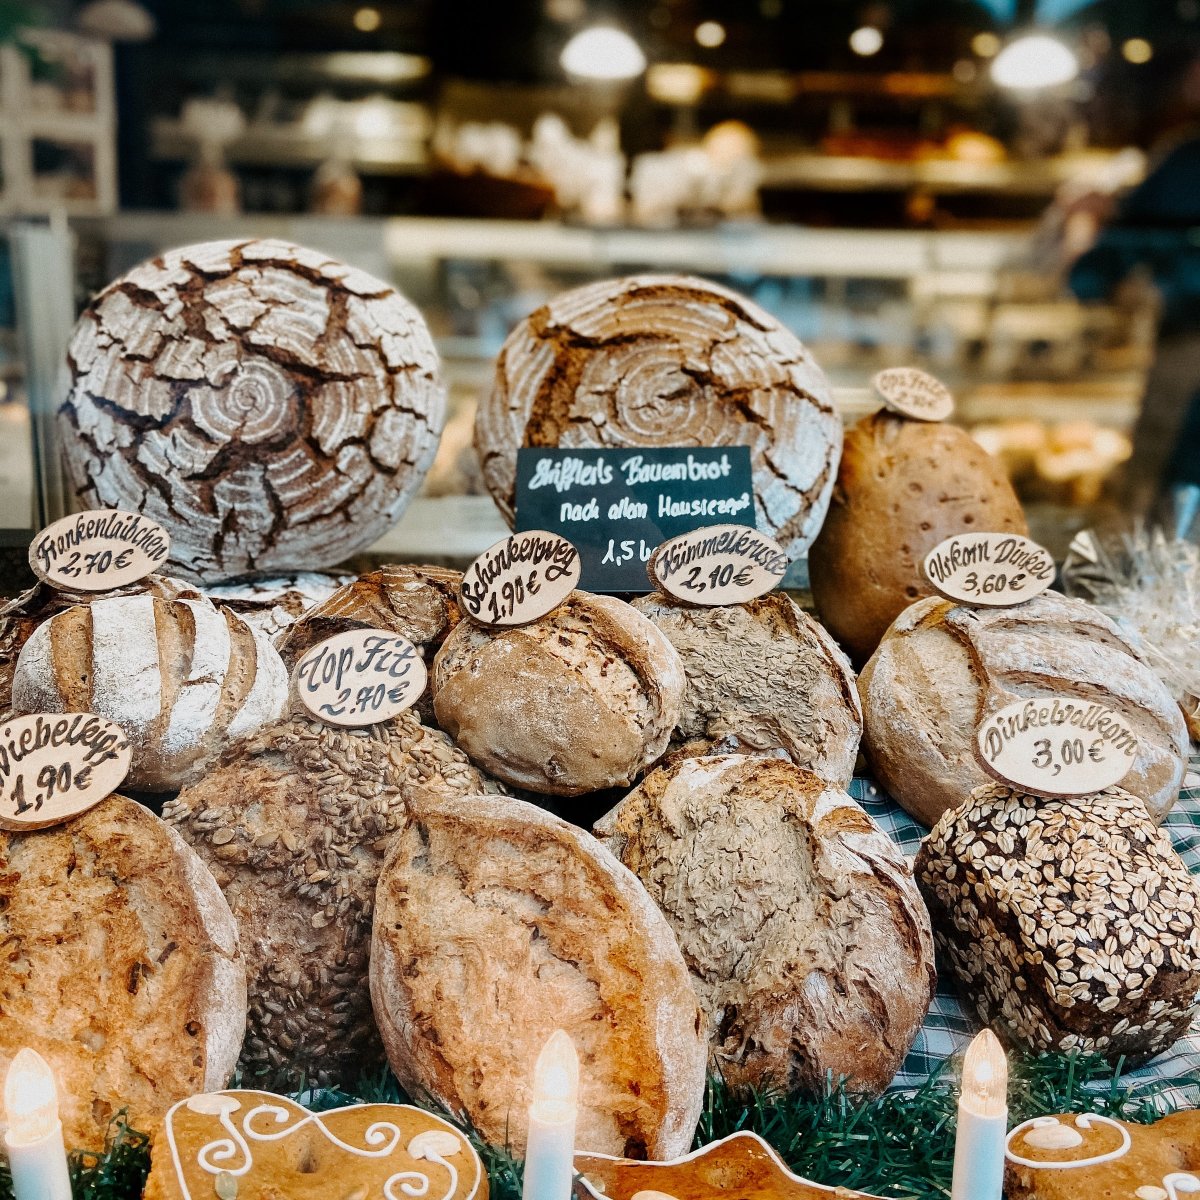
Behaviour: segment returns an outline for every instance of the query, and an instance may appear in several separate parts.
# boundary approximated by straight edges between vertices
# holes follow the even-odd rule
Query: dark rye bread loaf
[[[198,782],[164,807],[164,815],[195,848],[221,886],[239,926],[249,974],[250,1014],[242,1064],[252,1074],[288,1068],[301,1060],[313,1083],[350,1083],[379,1050],[367,993],[367,962],[376,879],[390,838],[403,820],[406,803],[420,793],[455,796],[494,788],[440,732],[425,728],[410,711],[388,722],[359,729],[341,729],[298,717],[273,724],[229,753]]]
[[[746,445],[750,448],[755,506],[752,523],[776,538],[791,558],[800,557],[822,525],[842,445],[842,426],[827,380],[806,348],[778,321],[749,300],[716,284],[688,276],[648,275],[596,282],[561,294],[519,322],[500,351],[493,388],[481,398],[476,418],[475,443],[488,489],[510,525],[513,521],[517,450],[522,447],[615,448]]]
[[[657,591],[633,601],[633,606],[665,634],[682,659],[687,684],[681,714],[672,739],[687,757],[722,752],[769,753],[778,750],[839,788],[847,787],[852,777],[862,731],[862,714],[854,674],[844,654],[823,628],[781,591],[739,605],[696,607]]]
[[[830,1073],[858,1090],[883,1091],[899,1068],[926,1013],[936,983],[929,920],[905,858],[853,800],[793,763],[770,758],[729,755],[685,761],[654,772],[596,825],[595,834],[637,875],[674,929],[710,1023],[711,1067],[732,1084],[820,1091]]]
[[[54,1069],[67,1147],[95,1150],[103,1148],[109,1120],[125,1107],[133,1129],[152,1130],[171,1105],[193,1094],[225,1087],[237,1060],[246,1021],[246,974],[233,918],[212,876],[176,832],[136,802],[115,794],[88,811],[58,826],[27,833],[0,832],[0,1079],[21,1047],[34,1047]]]
[[[1115,787],[1091,796],[1047,800],[994,783],[976,790],[968,802],[939,820],[916,857],[916,875],[932,915],[935,936],[965,1001],[983,1022],[1015,1044],[1036,1051],[1082,1052],[1141,1061],[1168,1048],[1189,1026],[1200,986],[1200,886],[1138,799]]]
[[[646,618],[619,599],[576,591],[548,616],[520,628],[485,629],[469,621],[459,622],[438,651],[431,676],[436,720],[476,764],[510,785],[552,795],[573,796],[630,783],[662,754],[679,719],[685,684],[682,662],[667,637]]]
[[[1012,608],[977,609],[930,597],[911,606],[894,622],[858,679],[865,721],[864,744],[876,780],[911,814],[929,826],[990,779],[975,758],[976,727],[997,710],[1018,700],[1058,698],[1108,706],[1125,718],[1139,738],[1139,752],[1120,786],[1142,799],[1156,821],[1162,819],[1178,799],[1188,743],[1183,717],[1166,687],[1107,617],[1087,602],[1048,592]]]
[[[507,797],[468,796],[460,800],[414,802],[396,836],[379,880],[371,959],[371,995],[390,1064],[409,1094],[429,1096],[452,1112],[462,1114],[488,1142],[524,1154],[533,1064],[551,1032],[560,1027],[574,1040],[581,1061],[577,1145],[605,1153],[666,1159],[688,1150],[703,1105],[707,1032],[674,934],[635,877],[589,834],[532,805]]]

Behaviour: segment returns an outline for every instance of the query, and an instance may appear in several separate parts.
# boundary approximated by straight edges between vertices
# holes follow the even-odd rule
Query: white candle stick
[[[1006,1098],[1009,1067],[1003,1049],[993,1033],[985,1029],[972,1041],[965,1056],[962,1089],[959,1104],[951,1200],[1001,1200],[1004,1173],[1007,1112]]]
[[[54,1076],[49,1065],[34,1049],[26,1048],[18,1052],[11,1064],[4,1085],[4,1108],[8,1128],[4,1135],[15,1200],[71,1200],[71,1188]]]
[[[530,1107],[522,1200],[569,1200],[574,1176],[573,1160],[578,1102],[579,1065],[574,1043],[564,1031],[556,1030],[541,1050],[534,1070],[533,1100]]]

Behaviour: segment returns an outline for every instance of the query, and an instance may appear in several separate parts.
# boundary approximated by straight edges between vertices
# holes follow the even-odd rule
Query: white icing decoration
[[[1025,1137],[1026,1144],[1041,1149],[1061,1149],[1072,1148],[1083,1143],[1083,1136],[1077,1129],[1056,1123],[1056,1124],[1036,1128],[1027,1133]]]
[[[237,1179],[231,1174],[227,1172],[221,1172],[216,1177],[214,1185],[214,1191],[219,1200],[236,1200],[239,1189]]]
[[[1089,1130],[1093,1124],[1102,1124],[1112,1127],[1120,1133],[1122,1141],[1120,1146],[1108,1153],[1074,1160],[1042,1161],[1026,1158],[1015,1154],[1011,1148],[1016,1138],[1027,1130],[1038,1130],[1063,1125],[1055,1116],[1039,1117],[1023,1122],[1010,1131],[1006,1139],[1006,1157],[1012,1163],[1037,1169],[1077,1169],[1096,1165],[1122,1158],[1129,1150],[1132,1143],[1129,1133],[1119,1122],[1107,1117],[1091,1114],[1082,1114],[1074,1118],[1074,1125],[1084,1131]]]
[[[648,1189],[639,1191],[632,1196],[630,1200],[678,1200],[673,1195],[657,1190]]]
[[[1153,1185],[1144,1185],[1136,1189],[1135,1194],[1138,1200],[1169,1200],[1169,1193],[1163,1188]]]
[[[415,1159],[434,1159],[456,1154],[461,1150],[461,1138],[445,1130],[429,1130],[421,1133],[412,1139],[407,1148],[407,1153]]]
[[[217,1115],[238,1110],[242,1106],[236,1098],[218,1093],[196,1095],[186,1100],[186,1106],[190,1111],[203,1115]]]
[[[1169,1200],[1178,1200],[1178,1192],[1193,1193],[1200,1191],[1200,1179],[1191,1173],[1183,1172],[1175,1172],[1164,1177],[1162,1182],[1168,1194]]]

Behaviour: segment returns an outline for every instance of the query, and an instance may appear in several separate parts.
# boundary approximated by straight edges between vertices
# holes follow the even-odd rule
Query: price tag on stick
[[[465,614],[477,623],[488,626],[513,627],[528,624],[552,612],[578,585],[582,568],[579,552],[570,540],[541,529],[514,534],[486,550],[465,570],[460,589],[460,598]]]
[[[300,658],[293,672],[293,684],[303,705],[317,718],[334,726],[359,727],[383,722],[414,706],[424,692],[428,675],[423,659],[413,643],[397,634],[375,629],[345,631],[316,644]]]
[[[954,400],[950,391],[940,380],[924,371],[911,367],[888,368],[877,373],[872,380],[872,388],[889,409],[909,418],[931,422],[945,421],[953,412]]]
[[[70,591],[101,592],[116,589],[140,581],[165,563],[170,549],[170,537],[162,526],[142,515],[118,510],[92,510],[61,519],[42,530],[32,541],[29,552],[29,563],[35,575],[50,586]]]
[[[0,724],[0,828],[23,830],[44,828],[64,821],[103,801],[123,782],[131,764],[132,748],[119,724],[89,713],[47,714],[41,713],[13,717]]]
[[[1061,696],[1015,701],[998,710],[981,723],[976,734],[976,757],[985,771],[994,778],[1037,796],[1056,797],[1093,794],[1120,782],[1132,767],[1138,751],[1138,737],[1122,715],[1107,707],[1078,698]]]
[[[1050,587],[1055,577],[1055,564],[1049,552],[1035,542],[1021,535],[990,532],[975,532],[951,536],[938,544],[926,557],[923,564],[924,573],[934,590],[947,599],[968,605],[1003,607],[1017,604],[1039,595]]]
[[[665,541],[656,549],[647,566],[651,582],[670,595],[693,605],[714,606],[742,603],[760,597],[774,588],[786,573],[789,561],[779,544],[769,537],[748,526],[730,524],[704,527]]]

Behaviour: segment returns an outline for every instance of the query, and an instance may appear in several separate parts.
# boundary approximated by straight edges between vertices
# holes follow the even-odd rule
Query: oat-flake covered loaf
[[[440,732],[423,727],[413,713],[406,712],[387,722],[359,729],[340,729],[298,717],[274,724],[227,755],[204,778],[165,806],[164,815],[195,848],[219,882],[240,928],[249,976],[250,1016],[242,1063],[251,1075],[302,1063],[314,1083],[350,1082],[380,1054],[367,991],[367,964],[376,878],[390,839],[403,820],[406,803],[420,793],[455,796],[494,788]]]
[[[820,1091],[830,1073],[858,1090],[883,1091],[899,1068],[925,1016],[936,980],[929,920],[906,860],[854,800],[790,761],[731,754],[684,761],[654,772],[595,826],[596,835],[637,875],[674,928],[710,1025],[710,1066],[732,1084]]]
[[[1138,799],[1115,787],[1090,796],[1048,800],[995,783],[978,788],[967,803],[942,817],[917,855],[916,875],[931,912],[936,940],[954,974],[961,996],[982,1021],[1016,1044],[1035,1051],[1083,1052],[1141,1061],[1168,1048],[1189,1027],[1200,985],[1200,886]]]
[[[225,1087],[237,1061],[246,1021],[246,967],[239,950],[236,925],[213,877],[176,832],[138,803],[115,794],[88,811],[52,828],[24,833],[0,832],[0,1079],[21,1047],[34,1047],[54,1069],[67,1147],[102,1150],[110,1119],[124,1108],[134,1129],[152,1130],[171,1105],[193,1094]]]

